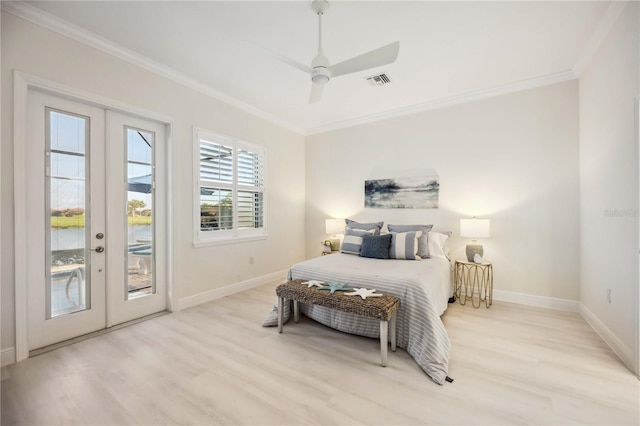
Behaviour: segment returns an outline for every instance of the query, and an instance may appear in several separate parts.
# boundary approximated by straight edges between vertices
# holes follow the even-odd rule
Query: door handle
[[[103,246],[99,246],[94,249],[89,249],[98,253],[100,253],[104,252],[105,248]]]

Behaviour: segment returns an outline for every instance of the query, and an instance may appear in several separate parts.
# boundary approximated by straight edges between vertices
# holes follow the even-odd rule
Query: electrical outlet
[[[607,299],[609,304],[613,303],[612,302],[612,292],[611,288],[608,288],[607,291]]]
[[[254,257],[250,257],[249,260],[249,264],[252,265],[254,264]]]

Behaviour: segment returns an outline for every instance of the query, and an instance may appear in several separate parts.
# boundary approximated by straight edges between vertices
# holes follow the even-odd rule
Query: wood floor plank
[[[639,425],[640,384],[636,378],[578,314],[497,302],[490,309],[452,304],[442,317],[453,345],[449,374],[455,383],[440,386],[431,381],[403,349],[389,353],[388,367],[379,366],[379,341],[334,331],[303,316],[299,324],[286,324],[282,335],[276,329],[260,327],[274,302],[276,282],[175,313],[162,316],[55,350],[2,369],[1,424],[6,425],[71,425],[270,424],[274,425],[433,424],[548,424]]]

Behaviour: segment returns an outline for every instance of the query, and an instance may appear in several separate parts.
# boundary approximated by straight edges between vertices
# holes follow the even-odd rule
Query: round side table
[[[470,300],[474,308],[478,308],[483,300],[488,309],[492,304],[493,282],[493,271],[491,262],[476,263],[465,260],[456,260],[454,268],[454,277],[455,295],[459,300],[461,305],[465,305],[468,300]]]

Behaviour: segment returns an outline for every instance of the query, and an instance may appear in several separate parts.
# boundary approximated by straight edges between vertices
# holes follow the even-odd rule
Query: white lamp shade
[[[345,223],[344,219],[326,219],[326,227],[325,229],[327,234],[331,234],[334,235],[338,234],[342,234],[344,233]]]
[[[471,219],[460,219],[460,237],[477,238],[488,238],[490,235],[490,219],[478,219],[475,218]]]

